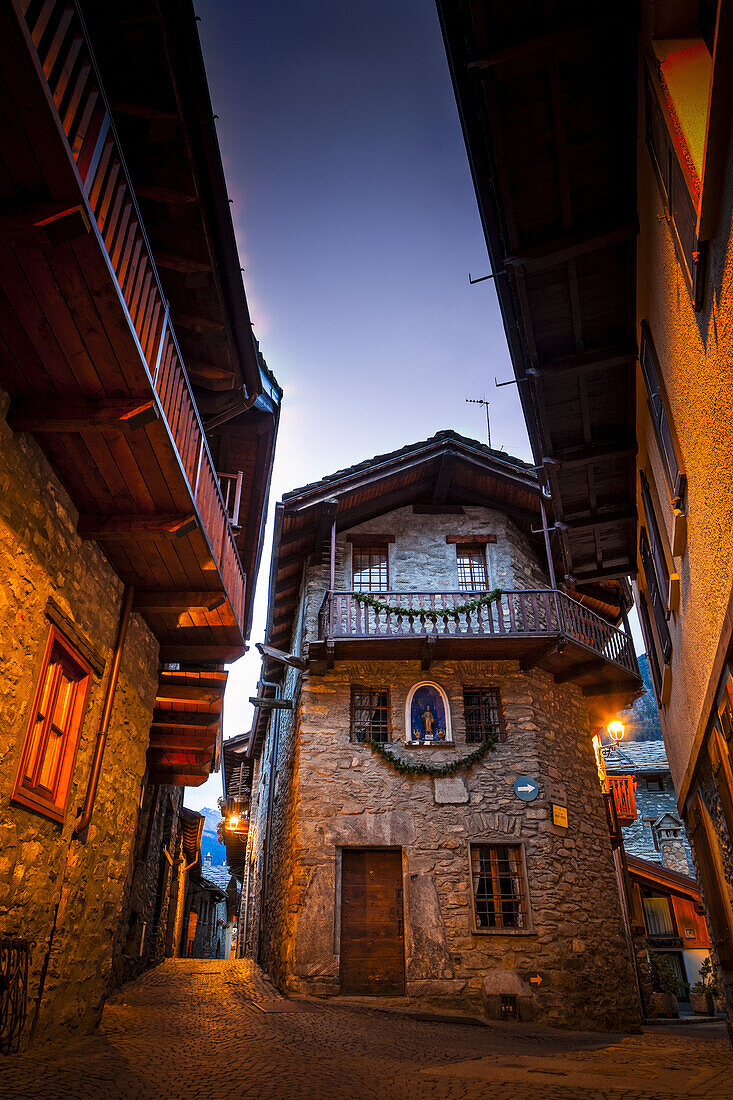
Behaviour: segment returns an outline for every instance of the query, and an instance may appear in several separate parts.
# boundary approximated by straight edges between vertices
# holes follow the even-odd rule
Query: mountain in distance
[[[203,862],[207,854],[211,854],[212,866],[218,866],[226,863],[226,849],[219,841],[217,837],[217,826],[221,819],[221,814],[219,810],[206,807],[199,811],[205,819],[201,841],[201,857]]]
[[[663,739],[657,705],[647,655],[643,654],[638,656],[638,663],[646,693],[639,697],[630,708],[621,712],[620,716],[626,727],[625,740],[639,742],[648,741],[659,741]]]

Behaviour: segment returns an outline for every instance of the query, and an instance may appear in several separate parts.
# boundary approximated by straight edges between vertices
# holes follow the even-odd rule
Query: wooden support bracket
[[[193,515],[80,515],[76,530],[82,538],[101,540],[108,539],[120,540],[127,538],[179,538],[190,533],[197,528],[197,518]]]
[[[128,398],[105,401],[75,400],[27,400],[13,402],[7,420],[13,431],[43,432],[51,433],[66,432],[130,431],[136,430],[158,419],[158,409],[153,399],[139,398]]]
[[[215,610],[226,602],[226,594],[221,592],[180,590],[150,592],[136,590],[133,606],[133,611],[140,613],[155,613],[197,611],[205,610],[210,612]]]
[[[437,640],[436,635],[427,635],[423,641],[421,656],[421,669],[425,671],[429,670],[435,655]]]

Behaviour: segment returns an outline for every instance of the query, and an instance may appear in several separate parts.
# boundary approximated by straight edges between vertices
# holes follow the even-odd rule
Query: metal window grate
[[[494,737],[501,741],[505,740],[506,736],[502,718],[500,693],[498,689],[466,688],[464,692],[464,710],[466,729],[466,742],[471,743],[481,743],[489,737]]]
[[[351,694],[351,740],[357,742],[372,740],[384,743],[390,741],[390,690],[352,687]]]
[[[28,973],[30,944],[28,940],[0,938],[0,1053],[9,1054],[18,1052],[27,1012]]]
[[[354,591],[378,592],[384,592],[389,588],[388,565],[388,547],[384,546],[353,547],[352,569]]]
[[[472,884],[474,896],[476,927],[480,929],[521,929],[527,927],[527,915],[522,868],[522,855],[520,846],[498,845],[471,845],[471,858]]]
[[[459,589],[463,591],[478,591],[486,589],[488,585],[485,548],[481,546],[458,544],[457,549],[458,579]]]

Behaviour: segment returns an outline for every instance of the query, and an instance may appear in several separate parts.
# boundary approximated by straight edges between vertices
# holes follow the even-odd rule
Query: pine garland
[[[477,748],[465,757],[439,764],[414,763],[403,759],[388,750],[385,744],[370,739],[365,742],[375,754],[379,756],[402,774],[435,777],[442,777],[452,775],[462,769],[471,767],[482,759],[496,745],[496,738],[488,737]]]
[[[358,603],[371,608],[376,612],[382,611],[386,613],[411,619],[417,618],[431,620],[434,624],[440,619],[454,618],[462,614],[468,614],[495,603],[501,598],[502,590],[497,588],[481,596],[451,608],[444,608],[440,610],[429,608],[412,608],[402,605],[391,605],[379,600],[375,597],[368,593],[360,592],[354,594],[354,598]]]

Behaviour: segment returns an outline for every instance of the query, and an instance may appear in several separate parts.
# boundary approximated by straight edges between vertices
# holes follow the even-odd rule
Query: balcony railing
[[[386,592],[369,594],[381,602],[400,609],[399,613],[375,609],[362,603],[355,591],[335,591],[326,593],[319,615],[319,640],[355,639],[422,636],[522,638],[555,636],[566,638],[635,675],[639,672],[630,637],[559,589],[503,591],[497,601],[468,612],[456,609],[486,594],[482,591],[442,592]]]
[[[638,818],[635,799],[636,779],[633,775],[623,775],[621,776],[608,776],[609,786],[614,799],[619,824],[626,825],[633,823]]]
[[[80,183],[100,241],[126,309],[131,331],[147,370],[149,381],[159,400],[162,413],[237,621],[243,623],[246,582],[219,482],[195,400],[169,316],[168,309],[109,108],[77,8],[67,0],[46,0],[45,4],[16,0],[25,17],[45,80],[78,173]]]

